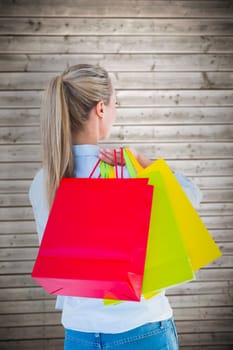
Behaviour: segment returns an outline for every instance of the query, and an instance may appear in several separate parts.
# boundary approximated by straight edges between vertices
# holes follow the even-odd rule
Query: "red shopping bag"
[[[93,178],[66,178],[61,180],[48,220],[35,264],[32,273],[32,277],[51,294],[123,300],[132,300],[139,301],[141,296],[146,250],[153,192],[153,186],[148,184],[148,179],[129,179],[117,178],[113,179]]]

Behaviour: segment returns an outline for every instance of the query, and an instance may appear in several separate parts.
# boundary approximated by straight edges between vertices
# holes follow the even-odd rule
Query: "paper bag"
[[[51,294],[99,298],[140,301],[142,285],[153,192],[153,186],[148,184],[148,179],[112,179],[64,178],[60,183],[48,220],[35,264],[32,273],[32,277]]]

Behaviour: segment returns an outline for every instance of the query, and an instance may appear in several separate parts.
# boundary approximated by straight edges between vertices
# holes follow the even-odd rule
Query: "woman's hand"
[[[111,165],[115,165],[114,156],[114,149],[109,149],[103,148],[105,149],[100,149],[99,158],[105,162]],[[121,151],[120,149],[116,149],[116,156],[117,164],[120,165],[125,165],[125,161],[123,156],[123,162],[122,164],[121,155]]]
[[[111,165],[114,165],[114,150],[112,149],[101,149],[99,155],[100,159],[107,163]],[[152,162],[152,161],[142,155],[137,151],[133,149],[130,149],[136,159],[143,168],[145,168],[151,164]],[[122,164],[121,161],[121,153],[120,149],[117,149],[116,152],[117,164],[120,165]],[[125,165],[125,160],[123,159],[123,165]]]

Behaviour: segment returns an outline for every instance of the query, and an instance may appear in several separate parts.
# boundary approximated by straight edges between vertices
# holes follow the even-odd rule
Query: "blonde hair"
[[[98,66],[86,64],[80,64],[71,67],[63,72],[62,75],[57,76],[50,80],[47,88],[43,96],[41,112],[41,132],[42,154],[42,165],[44,170],[48,209],[50,209],[57,189],[62,177],[74,177],[74,161],[72,149],[72,134],[77,133],[84,128],[89,116],[91,110],[101,99],[108,106],[112,92],[111,80],[106,70]]]

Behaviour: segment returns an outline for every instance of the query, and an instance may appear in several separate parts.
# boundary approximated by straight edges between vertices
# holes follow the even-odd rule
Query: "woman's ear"
[[[100,101],[96,104],[96,113],[99,118],[103,118],[104,116],[105,106],[103,101],[102,100]]]

